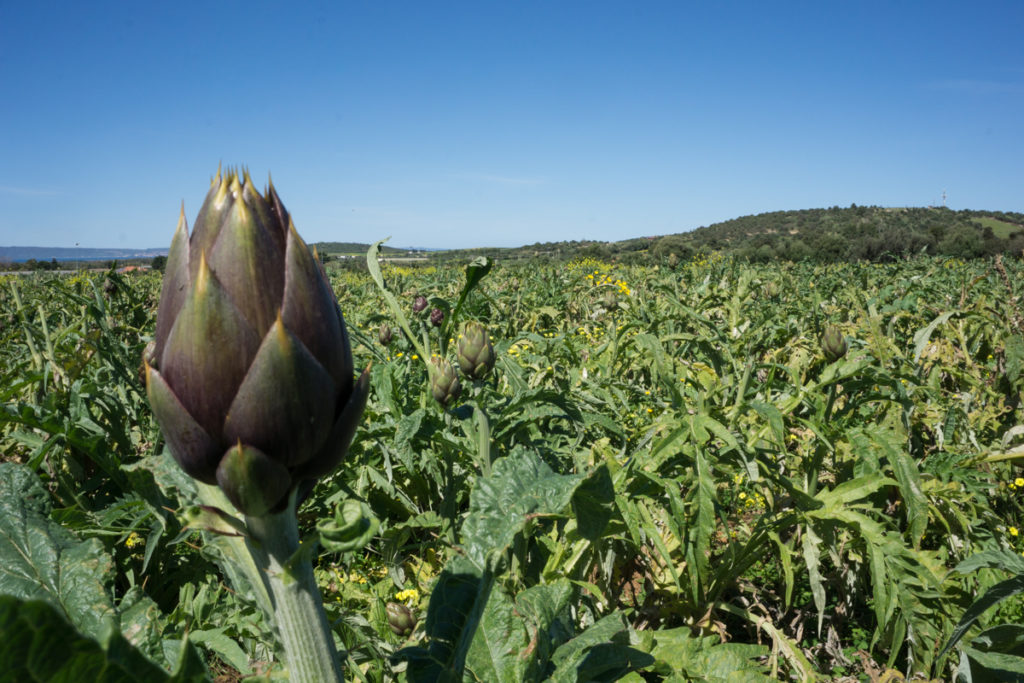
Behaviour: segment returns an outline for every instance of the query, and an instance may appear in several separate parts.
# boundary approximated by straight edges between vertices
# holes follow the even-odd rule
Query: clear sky
[[[374,241],[391,235],[393,246],[511,246],[563,239],[612,240],[680,232],[734,217],[767,211],[858,204],[892,206],[940,204],[945,189],[950,208],[1024,210],[1024,1],[851,2],[586,0],[281,2],[105,2],[0,0],[0,245],[158,248],[169,243],[182,200],[191,225],[218,165],[245,165],[259,185],[270,175],[306,241]]]

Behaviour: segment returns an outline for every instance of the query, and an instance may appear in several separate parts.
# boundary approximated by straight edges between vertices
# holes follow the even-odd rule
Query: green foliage
[[[319,482],[298,512],[307,550],[321,537],[317,527],[347,506],[353,526],[323,527],[342,542],[313,549],[316,576],[351,678],[372,681],[422,679],[461,668],[463,680],[800,680],[903,675],[945,680],[1007,680],[1019,674],[1021,594],[1017,593],[1024,542],[1024,321],[1021,262],[931,257],[880,263],[750,263],[713,248],[709,233],[704,246],[658,254],[658,266],[604,261],[497,263],[411,268],[371,259],[365,271],[332,271],[332,283],[349,326],[356,367],[372,364],[366,416],[340,469]],[[0,568],[0,593],[18,607],[43,601],[66,625],[38,619],[101,663],[113,659],[106,634],[124,639],[155,668],[173,670],[186,635],[210,676],[259,674],[281,679],[273,625],[261,615],[266,592],[232,567],[245,540],[182,527],[199,493],[168,457],[142,397],[138,363],[152,330],[159,273],[82,275],[8,278],[0,281],[0,472]],[[936,247],[960,221],[958,212],[853,208],[792,217],[793,235],[764,222],[760,244],[779,254],[848,246],[846,216],[857,216],[876,238],[902,240],[921,226]],[[464,377],[460,400],[444,408],[431,398],[427,364],[433,354],[455,363],[458,331],[469,321],[482,325],[494,347],[494,368],[483,378]],[[396,635],[388,623],[388,603],[401,603],[417,625]],[[420,294],[446,314],[442,327],[432,327],[411,306]],[[846,355],[831,362],[819,343],[830,326],[846,341]],[[646,239],[628,244],[630,258],[647,259],[658,246]],[[395,332],[386,348],[376,339],[382,322]]]
[[[180,643],[180,657],[173,671],[168,673],[145,658],[117,633],[108,637],[103,644],[81,634],[49,602],[19,599],[8,595],[0,595],[0,662],[4,663],[4,678],[13,681],[57,683],[89,680],[99,683],[131,683],[140,680],[171,683],[208,681],[205,667],[186,643]]]

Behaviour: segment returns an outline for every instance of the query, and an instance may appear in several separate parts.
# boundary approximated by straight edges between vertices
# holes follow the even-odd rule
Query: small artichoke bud
[[[438,327],[441,325],[444,319],[444,313],[441,309],[437,308],[433,308],[429,316],[430,322],[433,326]]]
[[[388,624],[393,633],[399,636],[407,636],[411,634],[417,624],[417,620],[410,609],[406,605],[395,602],[387,602],[386,609]]]
[[[821,348],[826,358],[830,362],[834,362],[844,357],[848,349],[848,345],[841,331],[838,327],[829,325],[825,330],[821,339]]]
[[[605,309],[610,311],[617,308],[618,301],[615,292],[609,289],[604,291],[603,298],[603,302]]]
[[[446,407],[457,399],[461,392],[461,385],[455,370],[449,362],[435,355],[430,361],[430,389],[433,396],[442,406]]]
[[[774,281],[768,281],[764,286],[763,290],[766,296],[771,299],[775,299],[778,298],[780,292],[778,284]]]
[[[272,185],[261,195],[246,173],[218,172],[189,236],[183,210],[169,252],[159,306],[153,346],[144,352],[147,395],[172,455],[187,474],[207,484],[217,485],[242,513],[255,516],[282,511],[293,489],[308,490],[316,479],[332,471],[344,455],[365,406],[370,380],[367,372],[354,382],[352,357],[345,322],[324,271],[297,232]]]
[[[459,341],[457,356],[461,371],[468,377],[475,380],[484,379],[493,368],[495,361],[494,349],[485,326],[475,322],[466,323]]]
[[[412,309],[414,313],[419,313],[423,311],[427,306],[427,298],[421,295],[415,298],[413,303],[413,307]]]
[[[393,338],[391,327],[385,323],[380,326],[378,334],[378,340],[381,345],[386,347],[389,346]]]

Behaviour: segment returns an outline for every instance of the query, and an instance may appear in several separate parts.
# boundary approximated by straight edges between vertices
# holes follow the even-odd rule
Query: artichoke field
[[[258,193],[246,174],[218,176],[190,234],[181,220],[164,273],[11,276],[0,282],[0,492],[0,661],[22,681],[86,673],[90,680],[316,680],[322,674],[302,662],[326,657],[331,675],[349,680],[900,680],[1011,680],[1024,670],[1016,648],[1024,629],[1024,470],[1024,267],[1019,260],[965,262],[924,258],[888,264],[747,264],[712,254],[657,264],[432,262],[416,267],[379,261],[375,244],[363,268],[320,262],[298,236],[274,188]]]

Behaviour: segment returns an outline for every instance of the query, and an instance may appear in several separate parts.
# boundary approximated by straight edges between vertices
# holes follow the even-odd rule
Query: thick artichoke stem
[[[338,655],[309,559],[294,556],[300,545],[294,505],[289,505],[285,512],[257,517],[246,517],[245,521],[250,533],[248,544],[253,557],[263,571],[264,581],[274,607],[274,617],[283,647],[290,680],[295,683],[326,683],[342,681]]]

